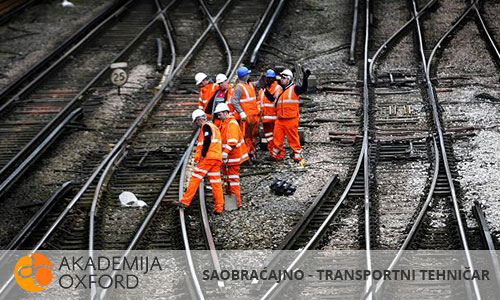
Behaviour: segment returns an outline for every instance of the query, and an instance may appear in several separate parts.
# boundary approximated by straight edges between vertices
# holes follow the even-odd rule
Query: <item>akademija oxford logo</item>
[[[14,271],[15,280],[21,288],[29,292],[39,292],[45,290],[48,285],[53,281],[53,271],[54,267],[49,259],[43,255],[37,253],[33,253],[30,255],[21,257],[16,263]]]

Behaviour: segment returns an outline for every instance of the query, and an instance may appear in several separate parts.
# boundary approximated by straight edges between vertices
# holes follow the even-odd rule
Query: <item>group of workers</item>
[[[280,161],[285,157],[284,142],[286,136],[289,145],[293,152],[292,157],[293,161],[298,162],[302,161],[302,150],[298,133],[299,115],[299,95],[307,91],[308,85],[309,70],[303,71],[302,86],[293,81],[293,73],[288,68],[281,72],[279,82],[276,74],[273,70],[269,70],[256,81],[250,81],[250,69],[241,66],[237,71],[238,83],[233,87],[229,84],[228,79],[224,74],[217,74],[215,83],[204,73],[195,74],[196,85],[200,87],[198,103],[198,109],[192,113],[192,120],[200,129],[194,160],[196,164],[187,188],[180,202],[180,207],[184,209],[189,206],[203,178],[208,175],[214,200],[214,213],[222,214],[224,207],[224,198],[220,171],[221,167],[228,193],[236,195],[237,208],[242,207],[240,187],[240,165],[247,160],[254,162],[257,157],[256,144],[261,120],[269,154],[268,159],[274,161]]]

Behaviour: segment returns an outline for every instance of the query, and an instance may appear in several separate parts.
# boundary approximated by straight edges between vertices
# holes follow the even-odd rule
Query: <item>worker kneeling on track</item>
[[[240,164],[249,159],[248,154],[243,135],[237,122],[234,117],[230,115],[230,110],[227,104],[221,102],[215,109],[214,114],[222,121],[220,127],[222,142],[223,176],[227,184],[229,184],[228,193],[236,195],[238,209],[242,204],[241,200],[240,183]]]
[[[266,90],[264,92],[267,98],[275,103],[277,112],[277,117],[273,134],[273,140],[274,144],[273,149],[273,156],[277,161],[283,159],[285,154],[284,149],[284,140],[286,135],[290,147],[293,151],[293,160],[299,163],[302,159],[302,150],[298,133],[299,115],[299,95],[306,92],[308,87],[308,78],[311,73],[309,70],[303,72],[303,83],[301,86],[293,82],[293,74],[289,69],[285,69],[281,74],[281,85],[283,89],[277,97]]]
[[[197,108],[192,115],[193,123],[200,127],[200,131],[194,159],[196,164],[187,188],[180,201],[180,208],[185,208],[189,206],[198,189],[199,185],[205,176],[208,175],[209,181],[212,188],[212,192],[214,200],[214,210],[216,214],[222,214],[224,207],[224,203],[221,178],[220,173],[220,167],[222,163],[222,144],[220,131],[213,123],[208,121],[204,111]]]

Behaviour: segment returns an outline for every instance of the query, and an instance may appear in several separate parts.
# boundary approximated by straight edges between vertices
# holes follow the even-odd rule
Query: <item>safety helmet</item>
[[[218,113],[226,111],[229,111],[229,108],[227,104],[225,103],[219,103],[215,109],[214,113]]]
[[[193,111],[192,116],[192,121],[195,122],[197,118],[202,117],[206,117],[205,113],[204,111],[200,109],[195,109],[197,110]]]
[[[286,69],[280,73],[281,76],[289,79],[293,78],[293,74],[291,70],[287,69]]]
[[[216,83],[219,84],[227,80],[227,79],[226,75],[222,74],[218,74],[216,77]]]
[[[196,85],[200,85],[204,79],[206,79],[208,76],[204,73],[200,72],[195,75],[195,79]]]
[[[240,78],[245,76],[251,73],[251,72],[248,68],[244,67],[239,67],[241,68],[238,68],[237,72],[237,76],[240,77]]]
[[[269,68],[266,72],[266,77],[271,78],[275,78],[276,76],[276,74],[274,70],[270,69]]]

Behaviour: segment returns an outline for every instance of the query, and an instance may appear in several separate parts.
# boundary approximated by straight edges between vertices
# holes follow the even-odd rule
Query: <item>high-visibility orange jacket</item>
[[[295,118],[299,117],[299,96],[295,92],[295,84],[292,84],[285,89],[278,97],[276,106],[277,110],[277,117],[280,119],[286,119]]]
[[[242,95],[239,102],[241,107],[247,116],[250,115],[258,115],[259,113],[259,109],[256,98],[256,93],[255,88],[252,83],[239,82],[236,87],[240,86],[240,88],[242,91]]]
[[[245,161],[249,159],[248,154],[247,148],[244,140],[243,135],[237,122],[233,116],[231,116],[222,122],[221,126],[222,148],[222,152],[227,153],[227,157],[228,161],[227,164],[228,166],[239,165]]]
[[[262,113],[262,123],[270,123],[275,121],[277,117],[276,108],[273,102],[268,99],[264,93],[264,89],[260,89],[258,96],[258,102],[260,106]],[[280,94],[282,89],[276,80],[270,87],[268,91],[276,97]]]
[[[213,98],[216,92],[218,91],[219,87],[217,84],[213,83],[209,83],[203,87],[201,87],[199,95],[198,104],[198,108],[203,110],[207,113],[207,106],[212,98]],[[208,113],[211,113],[211,107],[208,111]]]
[[[206,122],[205,124],[209,125],[211,130],[211,134],[210,145],[206,154],[204,160],[214,160],[222,162],[222,146],[221,135],[219,129],[211,122]],[[202,154],[202,150],[205,138],[203,134],[203,125],[200,129],[200,133],[198,137],[198,141],[194,158],[196,163],[200,161]]]

